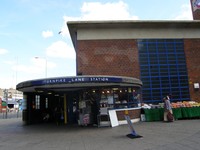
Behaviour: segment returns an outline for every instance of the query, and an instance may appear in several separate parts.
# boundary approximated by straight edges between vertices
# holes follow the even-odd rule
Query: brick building
[[[200,21],[72,21],[67,23],[77,55],[77,75],[106,75],[127,76],[141,79],[143,83],[143,89],[142,93],[144,102],[151,103],[157,103],[162,101],[162,97],[170,93],[173,95],[172,101],[183,101],[192,100],[200,102],[200,94],[198,86],[200,81],[200,71],[199,67],[200,61],[199,57],[200,55]]]
[[[63,123],[72,123],[87,124],[96,124],[101,125],[101,113],[108,113],[109,110],[115,111],[119,122],[124,124],[124,113],[128,111],[130,118],[136,121],[140,120],[141,109],[140,104],[141,100],[146,103],[161,103],[163,97],[170,93],[172,97],[171,101],[195,101],[200,102],[200,91],[199,87],[200,79],[200,20],[200,4],[199,0],[191,0],[194,21],[136,21],[132,20],[110,21],[71,21],[67,23],[76,54],[76,68],[77,76],[73,77],[63,77],[49,78],[27,81],[17,84],[17,90],[22,91],[24,95],[24,102],[23,121],[29,124],[44,121],[43,118],[48,112],[51,122],[56,120],[54,113],[56,107],[60,107],[64,116]]]
[[[191,1],[191,5],[193,17],[194,20],[200,20],[200,0],[189,0]]]

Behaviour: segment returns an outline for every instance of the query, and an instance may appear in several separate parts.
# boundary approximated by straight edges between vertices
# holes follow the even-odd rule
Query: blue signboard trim
[[[134,78],[117,77],[101,76],[91,76],[87,77],[81,76],[79,77],[67,77],[51,78],[35,80],[28,81],[20,83],[17,86],[17,88],[21,88],[35,86],[50,85],[61,84],[65,84],[82,83],[135,83],[136,85]],[[141,80],[138,80],[138,84],[141,84],[142,86],[142,82],[140,83],[139,81]]]

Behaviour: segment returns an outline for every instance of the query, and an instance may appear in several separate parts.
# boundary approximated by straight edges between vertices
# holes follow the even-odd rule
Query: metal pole
[[[66,94],[64,94],[64,124],[67,124],[67,103]]]
[[[8,116],[8,88],[6,91],[6,120]]]
[[[6,112],[5,117],[7,120],[7,114],[8,108],[7,110],[8,104],[8,90],[6,88],[4,91],[4,96],[6,100]]]

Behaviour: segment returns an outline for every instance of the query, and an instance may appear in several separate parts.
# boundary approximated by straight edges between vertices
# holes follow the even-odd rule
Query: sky
[[[97,20],[192,20],[192,15],[190,3],[190,0],[120,0],[42,0],[1,0],[0,11],[0,88],[14,88],[15,90],[17,84],[24,81],[51,77],[76,76],[76,67],[75,52],[68,30],[66,23],[68,21]],[[61,31],[61,34],[57,34]]]

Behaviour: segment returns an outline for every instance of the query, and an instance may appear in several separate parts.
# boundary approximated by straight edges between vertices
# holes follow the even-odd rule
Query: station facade
[[[162,102],[162,98],[168,94],[172,94],[172,101],[195,101],[200,102],[200,92],[199,88],[200,78],[200,24],[199,5],[198,0],[191,0],[192,11],[194,20],[188,21],[135,21],[131,20],[111,21],[71,21],[67,23],[76,54],[76,64],[77,76],[73,77],[62,77],[42,79],[27,81],[17,84],[17,90],[24,92],[24,104],[23,119],[28,125],[37,122],[42,122],[47,117],[49,121],[56,121],[56,110],[60,109],[59,118],[62,118],[62,123],[69,124],[78,124],[82,125],[89,124],[94,124],[101,125],[101,120],[105,121],[108,119],[108,110],[115,110],[118,120],[123,122],[124,118],[124,113],[128,111],[130,118],[136,120],[140,119],[141,108],[140,103],[156,104]]]
[[[133,77],[140,79],[143,83],[142,92],[142,99],[144,103],[157,103],[162,102],[162,98],[169,93],[172,94],[172,101],[187,101],[191,100],[200,102],[199,82],[200,84],[200,71],[199,67],[200,59],[199,60],[200,53],[199,48],[200,50],[200,21],[197,20],[193,21],[89,21],[80,21],[82,22],[74,21],[67,23],[76,52],[77,56],[77,73],[80,75],[115,75]]]
[[[43,122],[54,122],[58,124],[77,124],[85,126],[86,125],[96,125],[100,126],[105,125],[110,126],[110,123],[108,111],[111,110],[117,110],[115,112],[118,119],[122,123],[124,123],[124,110],[128,111],[132,117],[133,121],[138,121],[141,111],[138,105],[140,103],[141,95],[141,90],[142,82],[138,79],[129,77],[101,75],[100,76],[94,75],[86,76],[82,76],[49,78],[34,80],[26,81],[18,84],[17,87],[18,90],[23,91],[24,95],[23,110],[23,121],[27,124],[31,124]]]

